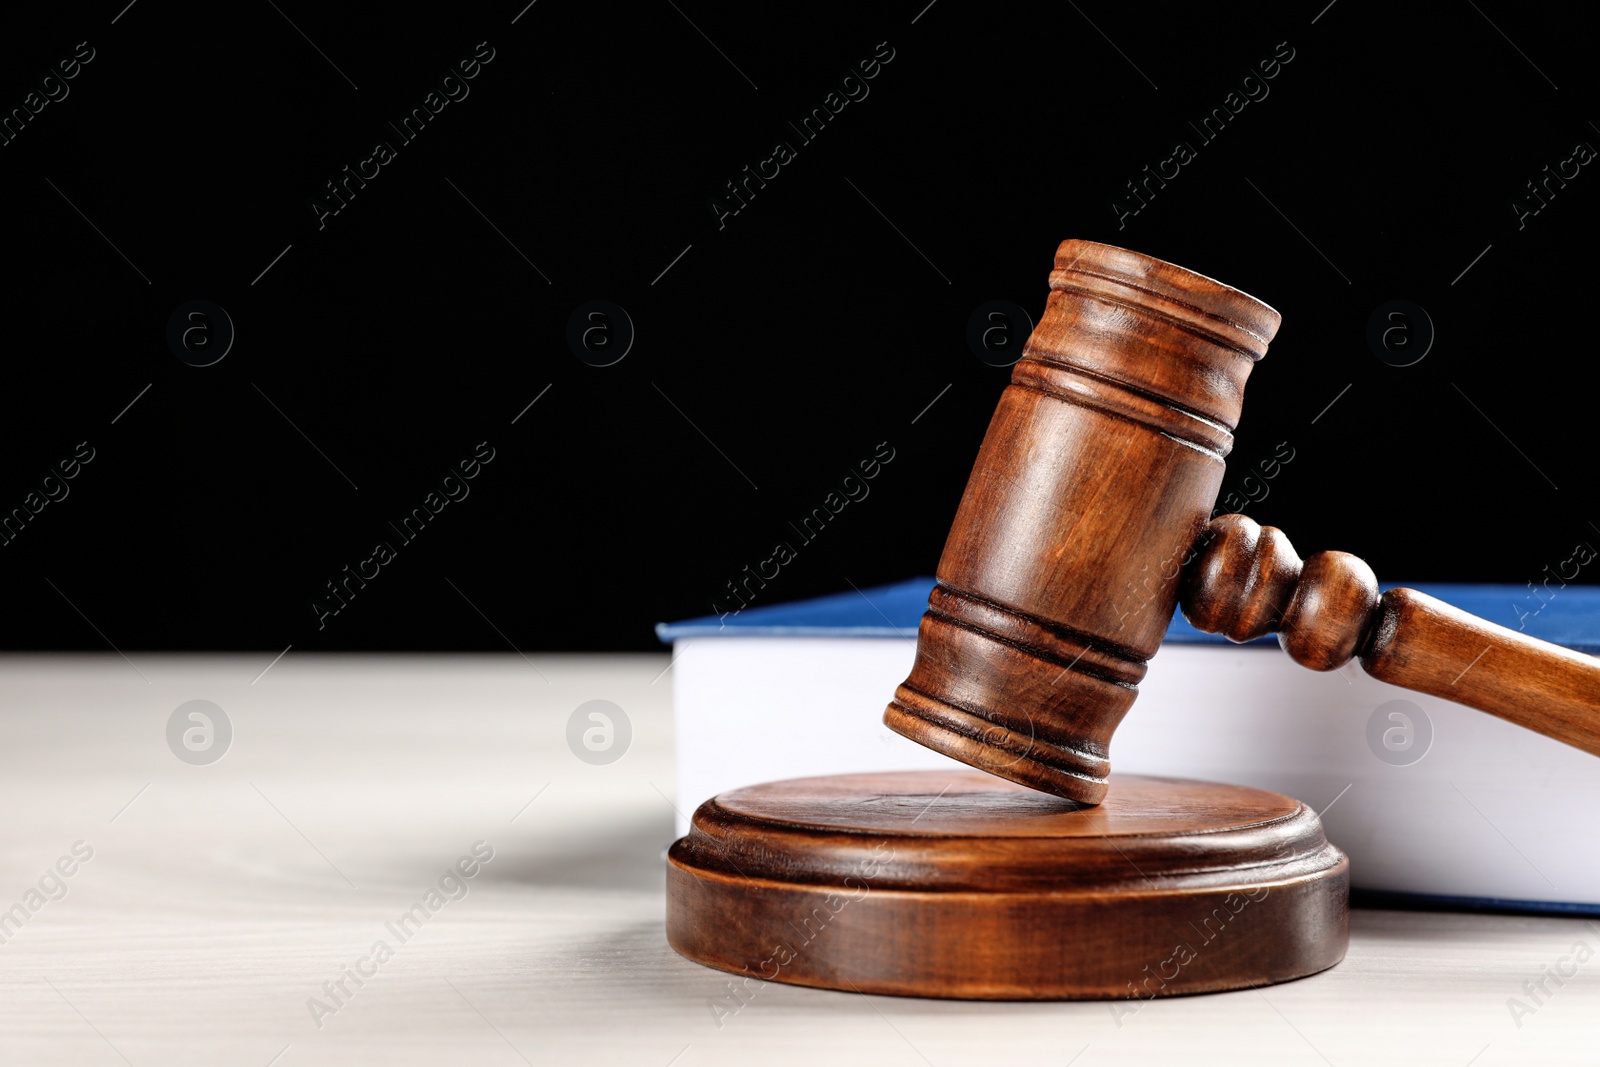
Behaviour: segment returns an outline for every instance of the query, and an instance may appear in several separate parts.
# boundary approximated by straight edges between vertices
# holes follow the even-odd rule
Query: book
[[[1354,664],[1322,674],[1295,665],[1271,637],[1240,645],[1196,630],[1177,612],[1136,699],[1110,744],[1113,772],[1174,776],[1255,786],[1288,794],[1320,812],[1329,838],[1350,856],[1353,889],[1381,896],[1489,908],[1600,914],[1600,852],[1578,846],[1570,827],[1575,813],[1600,813],[1600,759],[1482,712],[1375,681]],[[688,831],[686,816],[712,795],[747,784],[813,775],[962,766],[883,727],[881,713],[913,664],[917,627],[934,580],[917,580],[657,626],[658,638],[671,645],[677,746],[679,834]],[[1418,584],[1410,586],[1480,617],[1587,654],[1600,654],[1600,587]]]

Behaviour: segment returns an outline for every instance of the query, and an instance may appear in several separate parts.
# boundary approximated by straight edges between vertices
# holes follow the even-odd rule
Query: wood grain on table
[[[1327,973],[1263,990],[1139,1003],[972,1003],[869,997],[770,984],[729,992],[729,977],[676,957],[663,938],[663,852],[674,827],[670,683],[666,656],[323,657],[290,653],[261,675],[273,656],[1,656],[0,672],[0,1063],[77,1065],[414,1063],[643,1065],[871,1063],[875,1066],[998,1063],[1442,1064],[1593,1063],[1600,1008],[1600,958],[1576,959],[1574,945],[1600,950],[1600,926],[1578,919],[1355,910],[1348,959]],[[167,720],[179,705],[200,698],[224,709],[235,733],[226,756],[207,767],[184,764],[167,748]],[[596,698],[622,707],[633,726],[629,751],[609,766],[584,764],[566,746],[568,716]]]

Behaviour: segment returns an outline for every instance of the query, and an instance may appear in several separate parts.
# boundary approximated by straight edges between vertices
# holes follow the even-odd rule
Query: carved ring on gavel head
[[[1321,552],[1302,564],[1281,532],[1236,515],[1209,521],[1241,408],[1245,381],[1280,325],[1278,312],[1236,289],[1151,257],[1091,242],[1066,241],[1057,250],[1048,303],[997,406],[952,526],[919,632],[915,664],[883,716],[886,725],[920,743],[996,775],[1090,805],[1106,796],[1111,734],[1130,707],[1182,592],[1185,612],[1196,625],[1243,641],[1275,631],[1292,658],[1315,669],[1331,670],[1357,656],[1375,678],[1479,708],[1600,755],[1600,662],[1472,617],[1413,590],[1395,589],[1380,596],[1372,571],[1353,555]]]
[[[1092,242],[1066,241],[1057,250],[1047,306],[1001,396],[949,534],[919,635],[915,664],[885,713],[885,724],[921,743],[1001,777],[1079,801],[1098,804],[1107,790],[1109,742],[1166,630],[1176,603],[1179,570],[1209,517],[1222,480],[1247,376],[1277,330],[1279,313],[1238,290],[1151,257]]]

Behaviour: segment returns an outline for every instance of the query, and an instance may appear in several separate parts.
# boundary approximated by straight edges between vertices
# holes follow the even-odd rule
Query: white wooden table
[[[673,829],[670,681],[664,656],[318,657],[291,653],[258,678],[271,656],[0,656],[0,910],[22,907],[0,923],[0,1062],[8,1064],[472,1064],[567,1063],[691,1067],[704,1064],[1202,1064],[1594,1064],[1600,1057],[1600,957],[1533,1002],[1523,987],[1582,943],[1600,952],[1600,927],[1583,920],[1357,910],[1348,960],[1327,974],[1266,990],[1153,1002],[1119,1022],[1106,1004],[986,1004],[867,997],[770,985],[719,1027],[707,1002],[725,993],[725,977],[676,957],[663,940],[663,852]],[[630,749],[612,765],[588,766],[567,749],[567,717],[588,699],[608,699],[627,711],[634,731]],[[165,740],[169,715],[189,699],[209,699],[226,712],[235,734],[225,757],[206,767],[180,762]],[[426,892],[480,840],[494,856],[427,906]],[[403,942],[388,927],[419,902],[424,916]],[[1515,1021],[1506,1001],[1515,996],[1534,1009]],[[383,939],[394,953],[379,963],[370,950]],[[1573,847],[1596,847],[1575,823]],[[72,876],[46,876],[63,855]],[[360,986],[344,970],[360,964]]]

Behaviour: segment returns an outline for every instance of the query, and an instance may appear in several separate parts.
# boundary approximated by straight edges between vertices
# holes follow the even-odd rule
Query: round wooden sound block
[[[973,999],[1096,999],[1210,992],[1280,982],[1318,972],[1342,960],[1348,941],[1348,861],[1325,837],[1317,815],[1295,799],[1257,789],[1176,779],[1113,775],[1103,804],[1084,806],[975,771],[952,770],[815,777],[771,783],[726,792],[700,805],[690,832],[669,849],[666,934],[675,951],[700,963],[750,978],[867,993]]]

